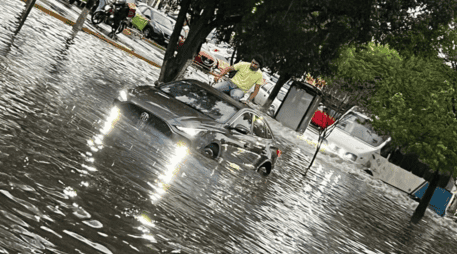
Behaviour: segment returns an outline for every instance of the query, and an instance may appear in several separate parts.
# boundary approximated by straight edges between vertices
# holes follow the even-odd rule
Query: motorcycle
[[[118,34],[122,32],[129,24],[128,19],[134,17],[136,8],[134,4],[127,4],[125,0],[110,0],[104,8],[104,10],[95,12],[92,16],[91,19],[92,24],[97,25],[103,22],[111,26],[113,31],[110,33],[110,37],[114,36],[114,34]],[[116,28],[116,23],[118,24]]]

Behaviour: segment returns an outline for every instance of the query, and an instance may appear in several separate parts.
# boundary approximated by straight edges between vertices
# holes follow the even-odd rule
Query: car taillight
[[[277,149],[276,153],[277,153],[278,158],[281,156],[282,152],[281,150]]]

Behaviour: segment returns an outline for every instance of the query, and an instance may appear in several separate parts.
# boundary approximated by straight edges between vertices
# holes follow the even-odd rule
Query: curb
[[[107,38],[101,34],[93,31],[83,26],[82,31],[83,31],[96,37],[122,50],[127,53],[131,56],[134,56],[158,68],[161,68],[161,66],[154,62],[148,59],[121,45]],[[34,7],[51,16],[63,22],[68,25],[73,26],[75,25],[75,22],[68,19],[46,8],[39,4],[35,4]],[[156,47],[160,49],[167,50],[162,47],[161,47],[155,43],[148,39],[142,39],[150,43]],[[25,2],[28,0],[22,0],[21,1]]]

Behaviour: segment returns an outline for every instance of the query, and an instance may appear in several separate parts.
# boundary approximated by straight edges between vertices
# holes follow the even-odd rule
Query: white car
[[[143,3],[137,4],[137,13],[142,16],[150,20],[149,21],[148,24],[144,27],[142,31],[145,37],[155,40],[158,43],[164,45],[168,45],[169,40],[173,31],[176,21],[165,14]],[[185,39],[187,37],[187,33],[183,27],[180,35],[181,39]]]
[[[254,103],[261,106],[264,105],[274,87],[276,83],[277,82],[273,83],[272,81],[266,79],[266,84],[262,85],[258,93],[254,99]],[[290,82],[286,82],[283,86],[274,100],[271,105],[267,113],[272,116],[276,113],[290,87]]]
[[[371,119],[362,113],[356,111],[356,108],[352,108],[342,116],[340,123],[336,125],[336,126],[324,142],[325,147],[331,152],[339,155],[344,158],[366,166],[368,166],[371,158],[373,154],[380,154],[383,147],[392,139],[378,135],[371,126]],[[307,136],[317,142],[318,134],[317,132],[313,127],[308,127],[303,136]]]

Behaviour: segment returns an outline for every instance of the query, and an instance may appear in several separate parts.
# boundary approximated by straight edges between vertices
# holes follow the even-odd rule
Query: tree
[[[281,77],[264,105],[262,110],[267,110],[284,83],[292,76],[300,77],[306,72],[315,76],[331,74],[330,65],[332,60],[337,59],[339,49],[343,46],[352,44],[361,45],[374,39],[383,43],[387,43],[387,39],[402,35],[403,36],[409,31],[414,31],[427,25],[433,28],[437,27],[441,24],[448,24],[452,18],[456,5],[456,1],[452,1],[406,0],[400,2],[396,0],[378,1],[353,0],[299,1],[290,0],[280,1],[265,0],[260,2],[252,13],[245,15],[242,22],[234,28],[236,33],[234,42],[238,52],[238,57],[243,58],[258,53],[263,53],[269,68],[274,72],[278,72]],[[417,14],[410,11],[418,8],[426,14]]]
[[[180,7],[178,17],[165,54],[161,72],[159,77],[159,81],[166,82],[174,80],[184,71],[188,63],[192,61],[199,51],[207,36],[215,28],[222,30],[226,27],[232,26],[241,21],[242,17],[254,7],[256,0],[183,0],[179,1],[175,0],[168,0],[167,3],[176,8]],[[190,15],[189,33],[183,45],[177,48],[179,35],[186,18],[186,14]]]
[[[403,147],[406,152],[415,152],[435,173],[426,192],[412,218],[412,222],[418,222],[423,215],[440,178],[440,174],[447,173],[457,177],[457,156],[456,152],[457,142],[457,119],[453,107],[453,99],[456,95],[456,83],[451,81],[455,73],[450,67],[444,64],[442,59],[435,57],[426,58],[413,56],[401,57],[397,51],[391,49],[387,46],[382,46],[370,43],[363,49],[358,51],[354,47],[344,51],[336,62],[338,76],[346,78],[353,82],[368,81],[373,83],[373,89],[371,95],[364,101],[364,105],[373,116],[373,127],[378,131],[391,136],[393,143],[397,146]]]

